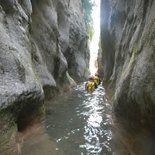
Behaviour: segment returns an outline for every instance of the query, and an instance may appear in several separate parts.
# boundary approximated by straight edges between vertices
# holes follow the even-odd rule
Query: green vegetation
[[[130,53],[132,57],[133,53],[134,55],[138,53],[138,49],[137,45],[135,46],[133,46]]]
[[[91,14],[93,9],[93,7],[95,4],[93,0],[81,0],[82,4],[82,7],[84,15],[84,20],[86,25],[87,33],[89,37],[89,40],[92,40],[92,37],[94,33],[93,22]]]
[[[92,25],[91,25],[87,27],[87,33],[90,41],[91,41],[94,33],[94,29]]]
[[[127,76],[131,74],[131,70],[132,71],[135,64],[138,53],[139,52],[138,47],[137,45],[136,45],[132,47],[130,53],[130,59],[127,66],[126,65],[122,71],[121,79],[123,79],[127,77]]]

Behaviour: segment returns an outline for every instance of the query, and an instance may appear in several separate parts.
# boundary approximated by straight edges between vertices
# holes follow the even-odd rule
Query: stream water
[[[47,103],[46,113],[44,121],[44,127],[35,130],[34,134],[30,136],[25,140],[22,151],[22,155],[112,155],[111,143],[112,139],[111,124],[111,107],[108,103],[105,97],[105,92],[104,88],[100,85],[93,93],[87,93],[85,90],[84,84],[79,84],[73,91],[69,92],[55,100]]]

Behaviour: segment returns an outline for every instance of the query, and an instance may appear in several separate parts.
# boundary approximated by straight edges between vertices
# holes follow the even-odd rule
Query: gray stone
[[[37,108],[41,107],[45,97],[52,97],[61,91],[68,89],[76,83],[73,81],[80,78],[84,80],[87,76],[85,70],[88,70],[89,53],[88,48],[86,31],[80,2],[76,0],[0,0],[0,114],[4,115],[4,120],[0,119],[0,133],[6,130],[7,135],[0,139],[0,145],[5,141],[7,146],[13,146],[13,140],[10,144],[7,137],[14,136],[17,131],[24,127],[23,123],[27,117],[31,119]],[[71,49],[75,61],[72,60],[72,56],[69,49]],[[0,155],[1,153],[3,147],[0,147]],[[25,113],[29,115],[28,117]],[[68,64],[72,63],[72,65]]]
[[[102,0],[101,5],[102,10],[101,17],[101,44],[103,52],[103,62],[105,79],[105,83],[108,84],[107,87],[113,95],[113,103],[114,117],[115,121],[120,128],[126,131],[126,133],[124,136],[125,141],[128,145],[131,154],[150,155],[155,154],[154,149],[151,144],[155,143],[153,139],[148,137],[154,137],[154,132],[155,128],[154,124],[155,118],[155,91],[152,90],[155,88],[154,78],[155,76],[155,51],[155,22],[154,18],[155,12],[155,1],[151,0],[135,0],[137,1],[129,0],[131,1],[121,0],[116,1],[110,0]],[[132,140],[132,143],[129,142],[129,136]],[[148,144],[145,143],[147,140]]]

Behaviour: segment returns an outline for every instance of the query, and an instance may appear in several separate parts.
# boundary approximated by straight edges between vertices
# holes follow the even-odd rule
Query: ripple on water
[[[46,128],[46,137],[48,134],[48,139],[55,143],[55,150],[57,155],[112,155],[111,147],[111,143],[112,133],[110,128],[111,124],[111,114],[110,116],[111,109],[106,100],[106,103],[104,98],[105,94],[104,87],[100,86],[92,93],[87,93],[85,90],[85,85],[81,84],[76,87],[75,90],[62,96],[56,100],[52,101],[47,104],[45,120]],[[40,154],[52,155],[51,153],[45,152],[47,153],[43,152],[42,153],[40,149]],[[39,155],[34,153],[32,149],[32,155]]]

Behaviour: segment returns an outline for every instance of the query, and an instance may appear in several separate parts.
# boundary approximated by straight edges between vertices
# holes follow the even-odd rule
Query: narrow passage
[[[71,92],[69,92],[55,100],[48,103],[46,113],[45,120],[45,128],[42,133],[32,138],[30,143],[28,139],[26,143],[30,145],[31,142],[32,145],[28,147],[24,146],[22,155],[32,154],[33,155],[112,155],[111,146],[112,133],[111,130],[111,108],[107,101],[105,97],[105,92],[104,88],[100,85],[93,93],[87,93],[85,90],[84,83],[79,85]],[[38,139],[38,136],[42,137],[39,143],[36,139],[35,141],[35,137]]]

